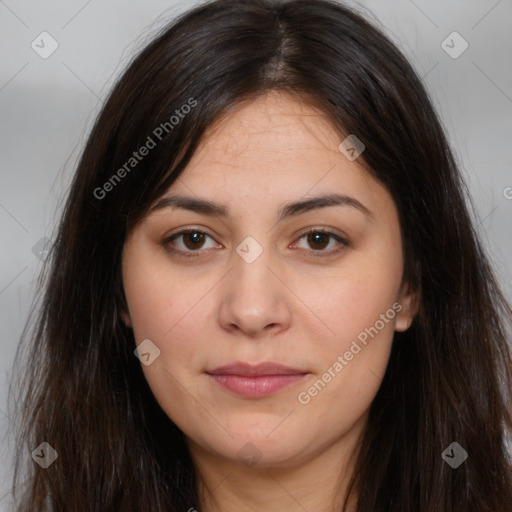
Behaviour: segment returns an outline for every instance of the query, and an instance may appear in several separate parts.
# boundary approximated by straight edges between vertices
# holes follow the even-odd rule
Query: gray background
[[[44,237],[50,239],[84,139],[113,81],[145,41],[169,19],[196,2],[151,0],[136,2],[85,0],[39,2],[20,0],[0,0],[0,51],[2,65],[0,71],[0,154],[0,329],[0,512],[10,510],[8,492],[12,463],[11,433],[16,427],[8,417],[7,402],[8,379],[15,351],[35,289],[41,262],[33,248],[44,246]],[[394,0],[384,1],[359,1],[358,6],[380,24],[411,60],[424,80],[439,112],[470,189],[476,208],[475,221],[487,247],[508,298],[512,300],[512,232],[510,225],[512,202],[511,142],[512,138],[512,70],[510,64],[512,49],[512,0]],[[455,30],[469,43],[468,49],[457,58],[449,56],[440,44]],[[58,42],[58,49],[44,60],[30,47],[44,30]],[[445,42],[456,50],[461,48],[459,39]]]

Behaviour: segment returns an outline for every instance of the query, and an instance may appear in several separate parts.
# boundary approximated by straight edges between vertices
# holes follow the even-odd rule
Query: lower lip
[[[222,387],[240,396],[257,398],[269,396],[302,380],[307,374],[273,375],[245,376],[228,374],[214,375],[208,374],[214,381]]]

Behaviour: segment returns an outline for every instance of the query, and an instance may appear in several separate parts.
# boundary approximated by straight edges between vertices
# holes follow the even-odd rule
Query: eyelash
[[[306,250],[306,252],[310,252],[313,257],[326,257],[333,256],[341,252],[350,245],[348,241],[340,236],[325,229],[313,228],[302,232],[297,240],[299,241],[311,234],[324,234],[337,241],[340,245],[340,247],[328,251],[322,250]],[[191,233],[198,233],[203,234],[213,239],[213,238],[205,232],[199,229],[194,229],[188,228],[173,234],[165,238],[161,243],[168,252],[172,253],[184,258],[192,259],[201,256],[201,250],[193,251],[183,251],[172,247],[171,242],[183,235]]]

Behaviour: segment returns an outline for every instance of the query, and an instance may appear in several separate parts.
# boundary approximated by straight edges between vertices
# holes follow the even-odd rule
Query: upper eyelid
[[[209,233],[203,228],[185,227],[164,237],[164,242],[169,241],[176,237],[176,238],[187,233],[192,232],[196,232],[204,234],[209,237],[216,241],[215,237]]]

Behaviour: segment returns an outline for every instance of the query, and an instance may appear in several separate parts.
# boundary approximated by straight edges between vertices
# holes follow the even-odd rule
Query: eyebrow
[[[359,201],[353,197],[342,194],[326,194],[315,197],[299,201],[287,203],[278,211],[278,221],[307,212],[317,209],[328,207],[337,206],[351,207],[358,210],[373,220],[375,215],[365,206]],[[221,204],[206,200],[178,195],[162,197],[150,210],[150,213],[167,208],[178,208],[213,217],[230,218],[229,211],[226,205]]]

